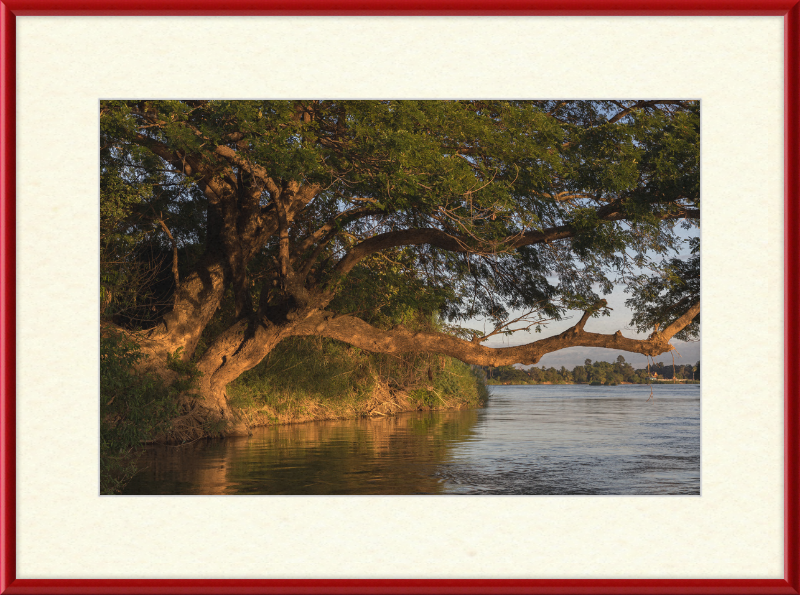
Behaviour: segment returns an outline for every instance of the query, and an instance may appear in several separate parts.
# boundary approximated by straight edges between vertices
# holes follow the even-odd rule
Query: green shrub
[[[328,411],[339,411],[343,415],[350,415],[369,399],[377,380],[385,383],[393,389],[407,390],[411,398],[428,407],[444,406],[443,400],[457,396],[461,402],[473,407],[482,406],[488,396],[482,373],[473,371],[471,367],[457,360],[436,355],[418,354],[387,355],[371,353],[332,339],[293,337],[282,342],[259,364],[241,376],[228,387],[228,395],[232,406],[242,409],[258,409],[267,407],[279,414],[297,411],[314,403],[324,406]]]
[[[458,396],[466,400],[473,407],[482,407],[488,398],[489,393],[482,372],[474,369],[470,366],[458,360],[451,358],[446,358],[447,366],[436,374],[434,381],[434,387],[439,394],[445,396]]]
[[[442,401],[435,392],[425,389],[417,389],[411,391],[409,394],[410,398],[424,406],[431,407],[435,407],[443,404]]]
[[[185,362],[181,358],[183,347],[179,347],[174,353],[168,355],[167,362],[168,369],[178,372],[179,376],[170,386],[171,390],[177,393],[187,392],[197,387],[197,379],[202,375],[194,360]]]
[[[101,337],[100,348],[100,485],[102,494],[119,493],[138,470],[134,460],[134,455],[143,442],[151,440],[166,428],[170,420],[178,414],[175,388],[165,386],[161,380],[152,375],[135,373],[134,367],[143,357],[137,345],[122,335]]]
[[[330,339],[293,337],[283,341],[259,364],[236,379],[227,389],[231,406],[242,408],[256,408],[268,406],[280,412],[295,406],[299,407],[308,400],[329,402],[344,406],[348,403],[367,398],[374,384],[368,353],[356,348]]]

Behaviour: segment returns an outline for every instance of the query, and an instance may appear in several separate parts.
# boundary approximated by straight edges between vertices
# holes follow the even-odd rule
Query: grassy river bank
[[[392,416],[403,411],[476,408],[484,406],[488,393],[483,372],[452,358],[425,354],[404,354],[400,356],[370,353],[334,340],[318,338],[293,338],[285,341],[257,366],[244,374],[228,387],[229,405],[252,427],[326,420]],[[101,494],[119,493],[138,470],[135,459],[143,444],[157,442],[181,443],[180,433],[175,431],[176,421],[184,417],[185,408],[192,400],[192,386],[196,377],[190,365],[173,362],[179,379],[167,387],[155,377],[132,371],[141,357],[135,346],[115,337],[101,338]],[[219,435],[219,429],[209,425],[201,429],[204,436],[211,438]]]
[[[370,353],[337,341],[318,338],[294,338],[286,341],[260,364],[240,377],[229,388],[230,404],[253,426],[390,415],[405,411],[432,409],[456,409],[482,407],[488,395],[482,373],[455,359],[438,355],[418,354],[390,355]]]

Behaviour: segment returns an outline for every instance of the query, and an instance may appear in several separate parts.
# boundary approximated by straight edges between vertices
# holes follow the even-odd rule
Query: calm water
[[[129,484],[126,494],[540,494],[552,495],[585,494],[631,495],[636,494],[700,494],[700,385],[654,385],[654,397],[648,401],[650,390],[647,386],[628,385],[613,387],[567,385],[563,386],[494,386],[487,408],[479,410],[403,414],[394,418],[310,423],[257,429],[252,437],[200,442],[178,447],[150,448],[141,464],[148,466]]]

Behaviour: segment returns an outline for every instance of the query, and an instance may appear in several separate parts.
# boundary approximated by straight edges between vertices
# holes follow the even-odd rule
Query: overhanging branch
[[[319,312],[307,318],[292,331],[295,335],[320,335],[336,339],[369,351],[380,353],[424,352],[445,354],[471,364],[495,366],[517,364],[537,364],[543,355],[565,348],[578,346],[611,348],[654,357],[674,349],[668,340],[692,321],[701,309],[698,301],[682,316],[661,332],[655,332],[646,339],[633,339],[624,337],[620,331],[610,335],[587,332],[583,329],[591,313],[604,306],[605,302],[601,301],[586,313],[576,325],[558,335],[538,340],[525,345],[497,348],[486,347],[477,343],[441,333],[429,332],[414,333],[401,327],[390,330],[382,330],[372,326],[360,319],[350,316],[335,316],[326,312]]]
[[[426,228],[402,230],[383,233],[364,240],[353,247],[336,265],[336,271],[340,274],[348,274],[361,260],[374,253],[399,246],[427,245],[452,252],[471,253],[493,252],[516,249],[524,246],[554,241],[575,236],[575,231],[571,226],[562,225],[539,231],[529,231],[492,244],[479,245],[474,238],[456,236],[435,228]],[[599,218],[605,221],[620,221],[628,216],[614,205],[607,205],[598,210]],[[679,211],[663,215],[661,219],[677,219],[682,218],[699,219],[699,210],[684,208]]]

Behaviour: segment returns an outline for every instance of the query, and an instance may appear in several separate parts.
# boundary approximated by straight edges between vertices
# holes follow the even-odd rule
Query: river
[[[487,408],[476,410],[408,413],[386,418],[322,422],[258,428],[251,437],[201,441],[181,446],[160,446],[147,449],[140,464],[145,468],[128,485],[125,494],[303,494],[326,495],[359,494],[385,495],[418,494],[635,495],[700,495],[700,385],[654,385],[651,399],[649,386],[537,385],[539,386],[493,386]]]

